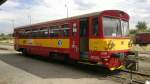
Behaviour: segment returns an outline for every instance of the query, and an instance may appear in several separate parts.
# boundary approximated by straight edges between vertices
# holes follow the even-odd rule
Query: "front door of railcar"
[[[89,19],[85,17],[86,18],[81,18],[80,21],[80,29],[79,27],[80,31],[79,29],[80,35],[80,59],[83,60],[88,60],[89,56]]]

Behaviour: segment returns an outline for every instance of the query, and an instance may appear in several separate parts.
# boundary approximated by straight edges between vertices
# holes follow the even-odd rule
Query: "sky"
[[[7,0],[7,2],[0,6],[0,33],[12,33],[15,26],[16,27],[37,23],[47,21],[64,18],[68,17],[67,16],[67,9],[68,6],[68,11],[69,17],[77,15],[79,15],[94,12],[106,10],[116,9],[117,10],[122,10],[126,12],[130,15],[130,29],[133,29],[137,23],[139,21],[143,21],[147,22],[148,26],[150,26],[150,10],[149,12],[150,6],[150,0]],[[67,7],[66,6],[65,4],[67,4]]]

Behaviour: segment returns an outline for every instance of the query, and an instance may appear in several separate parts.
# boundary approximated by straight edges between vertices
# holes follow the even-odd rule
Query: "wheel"
[[[23,49],[22,52],[22,54],[26,56],[27,55],[28,55],[27,49]]]

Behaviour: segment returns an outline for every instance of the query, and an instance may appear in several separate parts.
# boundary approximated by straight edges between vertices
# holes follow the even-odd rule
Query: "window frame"
[[[128,29],[127,27],[128,32],[125,33],[128,33],[128,34],[126,34],[124,33],[124,29],[122,28],[122,32],[123,30],[122,35],[124,37],[128,37],[129,36],[129,26],[130,28],[129,23],[129,21],[123,20],[121,20],[121,26],[122,26],[122,22],[127,22],[127,25]]]
[[[67,38],[70,37],[70,32],[71,28],[69,28],[69,24],[67,23],[63,24],[62,23],[60,30],[60,36],[63,37]],[[64,30],[64,29],[67,30],[67,35],[65,35]],[[66,29],[65,27],[61,27],[67,25]],[[63,30],[63,34],[62,36],[62,32]]]
[[[36,34],[39,34],[39,29],[34,29],[33,31],[32,29],[31,38],[37,38],[40,37]],[[32,32],[36,32],[34,36],[33,35],[34,33]]]
[[[102,25],[103,37],[110,38],[115,38],[126,37],[124,38],[128,37],[128,35],[126,36],[123,35],[123,31],[122,28],[121,29],[121,35],[119,36],[115,35],[117,36],[106,36],[104,32],[104,26],[103,21],[103,17],[110,18],[118,19],[120,24],[120,26],[122,27],[122,26],[121,22],[124,21],[128,22],[128,31],[129,29],[129,21],[119,17],[111,16],[102,16]],[[121,20],[121,21],[120,22],[120,20]]]
[[[43,38],[48,38],[49,36],[49,31],[48,27],[42,27],[44,28],[40,28],[38,34],[39,32],[39,36],[36,37]],[[44,33],[46,29],[47,34],[44,34]]]
[[[101,16],[98,15],[90,17],[90,23],[89,21],[90,27],[91,32],[90,30],[91,33],[90,34],[91,37],[96,38],[100,36],[100,31],[101,33],[100,26],[101,28],[100,23],[100,17]],[[93,32],[93,19],[96,18],[97,18],[98,22],[98,30],[97,28],[98,32],[97,30],[97,35],[94,35]]]
[[[54,31],[55,29],[55,31],[59,29],[61,27],[58,25],[50,25],[48,29],[49,29],[49,37],[52,38],[56,38],[60,37],[59,33],[58,32],[57,36],[55,36]],[[53,35],[51,35],[51,31],[53,31]],[[58,27],[59,28],[54,28],[54,27]],[[53,28],[52,29],[52,27],[53,27]]]

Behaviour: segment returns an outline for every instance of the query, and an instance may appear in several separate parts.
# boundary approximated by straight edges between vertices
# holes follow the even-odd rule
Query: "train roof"
[[[105,11],[91,13],[80,15],[66,18],[55,20],[48,21],[34,24],[23,26],[14,28],[16,29],[14,30],[18,29],[22,29],[30,27],[43,25],[47,25],[51,23],[56,23],[60,21],[64,21],[76,19],[81,18],[92,16],[94,16],[98,15],[102,13],[109,12],[119,12],[124,13],[128,15],[127,13],[124,12],[120,10],[103,10]],[[129,17],[130,16],[128,16],[128,17]]]

